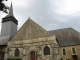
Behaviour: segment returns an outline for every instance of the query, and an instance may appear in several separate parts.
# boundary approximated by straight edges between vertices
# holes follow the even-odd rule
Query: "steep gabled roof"
[[[33,39],[41,37],[45,37],[50,36],[48,32],[36,23],[29,18],[23,25],[12,39],[13,40],[22,40]]]
[[[62,29],[47,31],[52,35],[56,35],[57,38],[59,42],[60,46],[67,46],[76,45],[80,44],[80,33],[75,30],[72,28],[64,28],[66,29]]]

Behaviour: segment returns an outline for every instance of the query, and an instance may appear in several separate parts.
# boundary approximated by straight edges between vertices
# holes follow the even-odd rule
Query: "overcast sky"
[[[12,1],[14,14],[15,18],[19,21],[18,29],[23,25],[30,15],[30,18],[41,26],[48,31],[49,30],[54,30],[58,29],[67,28],[71,27],[80,32],[80,0],[14,0]],[[1,22],[3,17],[7,15],[6,14],[2,12],[0,12],[0,22]],[[8,2],[3,2],[6,3],[7,6],[10,6],[11,2],[11,0],[6,1]],[[1,29],[1,25],[0,23],[0,27]]]

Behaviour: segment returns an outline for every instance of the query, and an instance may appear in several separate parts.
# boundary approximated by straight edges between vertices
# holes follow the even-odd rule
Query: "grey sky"
[[[41,26],[47,30],[52,30],[66,28],[71,27],[80,32],[80,25],[79,27],[80,23],[80,0],[14,0],[12,1],[13,7],[14,15],[19,22],[18,28],[19,26],[19,28],[24,24],[22,23],[26,23],[25,22],[28,18],[30,15],[30,18]],[[0,22],[2,17],[3,18],[6,14],[2,12],[0,12]],[[11,2],[11,0],[8,0],[8,2],[6,2],[6,5],[10,6]],[[1,25],[0,23],[0,27],[1,29]]]

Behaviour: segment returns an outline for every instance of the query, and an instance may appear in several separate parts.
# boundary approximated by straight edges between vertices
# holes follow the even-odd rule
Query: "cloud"
[[[30,16],[33,21],[34,21],[47,30],[52,30],[66,28],[71,27],[80,32],[79,26],[80,22],[80,17],[79,19],[80,13],[80,3],[79,5],[80,1],[79,0],[75,1],[77,0],[13,0],[12,4],[13,3],[14,14],[17,19],[18,19],[19,23],[18,27],[19,25],[19,29],[20,28],[28,18]],[[1,16],[0,17],[1,19],[4,15],[5,17],[5,14],[0,12]],[[11,0],[9,0],[7,3],[8,7],[11,3]]]
[[[67,15],[72,14],[73,14],[79,11],[80,11],[80,0],[59,0],[61,1],[57,0],[55,3],[56,8],[57,7],[56,11],[58,12],[56,13],[63,14],[69,14]]]

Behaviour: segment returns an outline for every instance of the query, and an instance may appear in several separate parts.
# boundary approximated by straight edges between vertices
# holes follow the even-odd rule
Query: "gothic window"
[[[36,59],[35,53],[33,50],[30,54],[30,60],[36,60],[35,57]]]
[[[74,47],[72,49],[72,54],[76,54],[76,51]]]
[[[44,49],[44,55],[50,55],[50,50],[48,46],[45,46]]]
[[[64,48],[62,52],[63,52],[63,55],[66,55],[66,50]]]
[[[19,56],[19,52],[20,53],[18,48],[16,48],[15,51],[15,57]]]

